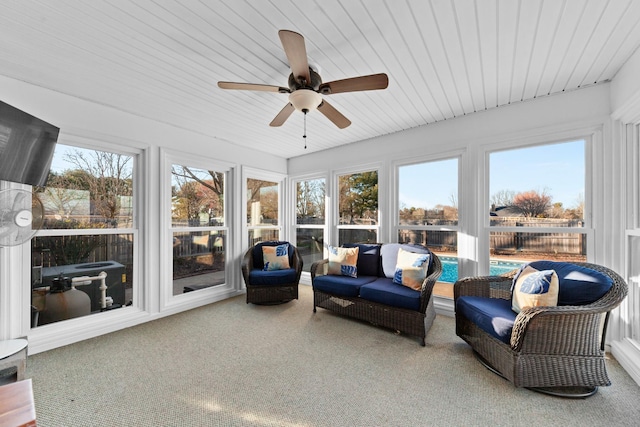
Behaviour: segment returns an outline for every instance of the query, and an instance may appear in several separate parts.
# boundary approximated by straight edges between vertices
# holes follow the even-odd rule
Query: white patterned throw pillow
[[[288,269],[290,268],[289,260],[288,247],[287,243],[282,245],[272,246],[264,246],[262,247],[264,263],[263,271],[268,271]]]
[[[347,248],[329,246],[328,249],[329,254],[328,261],[328,274],[335,275],[343,275],[353,277],[357,277],[357,263],[359,251],[359,247]]]
[[[403,285],[415,290],[421,290],[422,286],[427,274],[430,255],[410,252],[400,248],[398,253],[395,272],[393,282],[397,284]]]
[[[556,306],[558,301],[559,281],[557,274],[554,270],[544,270],[540,271],[527,264],[514,279],[514,283],[512,293],[512,310],[518,314],[524,307],[550,306]]]

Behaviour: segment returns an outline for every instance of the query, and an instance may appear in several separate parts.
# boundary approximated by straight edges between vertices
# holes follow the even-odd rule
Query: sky
[[[55,151],[51,166],[51,171],[58,173],[62,172],[66,170],[72,170],[78,167],[74,164],[65,160],[65,154],[72,153],[77,150],[82,151],[89,153],[95,151],[95,150],[86,149],[79,147],[68,146],[63,144],[57,143]]]
[[[561,202],[564,208],[572,208],[577,206],[581,196],[584,197],[585,165],[585,142],[581,140],[570,142],[503,151],[490,153],[490,196],[501,190],[509,190],[517,193],[530,190],[543,191],[552,196],[552,203]],[[458,178],[457,159],[449,159],[401,167],[399,181],[400,206],[432,208],[438,204],[451,205],[451,194],[457,194],[457,182]]]

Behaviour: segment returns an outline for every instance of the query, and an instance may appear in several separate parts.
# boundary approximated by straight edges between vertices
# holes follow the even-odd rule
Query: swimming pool
[[[443,267],[443,271],[439,281],[443,282],[454,283],[458,278],[458,259],[455,257],[447,257],[439,256]],[[518,268],[523,264],[518,262],[498,261],[490,261],[490,275],[499,275],[513,270]]]

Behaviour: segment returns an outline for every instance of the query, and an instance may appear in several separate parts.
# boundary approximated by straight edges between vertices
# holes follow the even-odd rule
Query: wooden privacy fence
[[[497,252],[523,252],[552,253],[578,255],[586,255],[586,239],[583,233],[525,233],[493,232],[491,235],[491,248]]]
[[[565,228],[570,227],[580,228],[584,226],[584,221],[577,219],[567,219],[545,218],[535,218],[513,217],[496,217],[494,216],[490,218],[490,226],[503,227],[561,227]]]
[[[38,246],[33,249],[38,253],[43,266],[49,267],[68,264],[91,263],[105,261],[114,261],[126,265],[133,265],[133,234],[117,234],[113,235],[89,235],[45,236],[35,238]]]
[[[174,258],[190,257],[212,253],[219,253],[224,251],[224,234],[214,235],[210,234],[192,235],[188,233],[174,235],[173,241],[173,254]]]
[[[502,232],[492,232],[490,236],[490,249],[499,253],[525,252],[582,255],[586,255],[586,236],[581,233],[546,233]],[[403,243],[411,243],[423,245],[436,249],[446,251],[455,251],[457,247],[457,232],[426,230],[399,230],[399,241]]]
[[[400,230],[398,238],[400,243],[406,243],[422,245],[435,249],[436,248],[445,251],[456,251],[457,247],[457,232],[453,231],[417,230]]]

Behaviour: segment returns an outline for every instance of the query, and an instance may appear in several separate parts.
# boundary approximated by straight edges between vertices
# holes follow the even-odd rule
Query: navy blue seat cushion
[[[314,278],[312,284],[313,288],[331,294],[352,297],[358,296],[361,286],[377,279],[377,277],[371,276],[359,276],[355,278],[354,277],[339,275],[321,275]]]
[[[360,289],[360,297],[367,300],[395,307],[418,311],[420,308],[420,292],[405,286],[393,283],[392,279],[384,278],[380,278],[375,281],[364,285]]]
[[[475,324],[489,334],[509,345],[513,327],[517,314],[511,309],[511,301],[497,298],[478,297],[470,296],[462,296],[457,299],[455,309],[456,313],[463,316]]]
[[[249,284],[255,286],[273,285],[274,286],[296,282],[297,274],[296,270],[292,268],[288,269],[265,271],[258,269],[254,269],[249,272]]]
[[[559,283],[558,306],[575,305],[585,305],[595,302],[607,293],[613,285],[612,279],[608,276],[598,271],[588,268],[565,262],[542,260],[531,262],[529,265],[538,270],[554,270],[558,277]]]
[[[263,255],[262,246],[278,246],[283,244],[287,244],[288,248],[289,262],[290,266],[293,266],[293,246],[289,243],[285,241],[269,241],[257,243],[252,249],[253,269],[264,269],[264,259]]]
[[[359,249],[357,263],[357,269],[358,275],[371,276],[379,276],[381,267],[380,254],[380,244],[345,243],[341,246],[348,248],[358,247]]]

